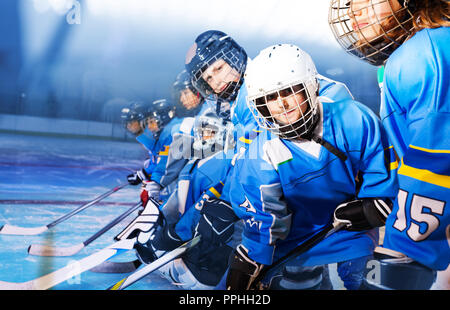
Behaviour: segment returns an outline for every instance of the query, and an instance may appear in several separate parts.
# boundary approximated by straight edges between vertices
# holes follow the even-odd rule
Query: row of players
[[[448,2],[435,0],[397,2],[364,0],[344,1],[332,0],[330,10],[330,25],[338,40],[350,53],[381,67],[382,104],[380,114],[382,121],[369,109],[355,100],[345,85],[318,74],[311,57],[294,44],[280,44],[268,47],[251,60],[243,48],[226,33],[211,30],[200,34],[186,56],[186,70],[177,77],[174,87],[176,105],[164,100],[157,100],[141,111],[136,104],[123,110],[127,126],[149,150],[150,158],[145,168],[127,177],[131,184],[144,184],[141,198],[145,203],[149,196],[161,200],[161,207],[150,211],[159,215],[138,238],[136,249],[140,260],[148,263],[198,234],[202,236],[202,242],[182,257],[160,269],[163,275],[184,289],[249,289],[260,272],[333,221],[344,224],[346,228],[334,233],[303,254],[289,261],[266,276],[259,287],[274,289],[331,288],[327,276],[327,264],[337,263],[337,271],[347,289],[428,289],[435,280],[437,270],[445,270],[449,263],[448,187],[448,140],[438,136],[437,125],[446,129],[449,85],[447,48],[449,44]],[[369,261],[378,263],[379,277],[369,278]],[[386,226],[383,247],[378,246],[380,226]],[[418,68],[404,60],[413,57]]]

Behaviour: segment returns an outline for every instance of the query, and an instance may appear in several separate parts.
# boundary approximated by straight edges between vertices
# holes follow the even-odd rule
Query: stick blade
[[[30,246],[29,245],[28,252],[30,255],[39,256],[71,256],[79,252],[85,245],[82,243],[69,247],[55,247],[43,245],[34,244]]]
[[[199,235],[186,242],[177,248],[163,255],[149,264],[137,270],[133,273],[108,288],[107,290],[122,290],[133,284],[137,281],[141,279],[150,273],[156,270],[173,260],[177,258],[191,248],[196,245],[200,242],[201,236]]]
[[[0,229],[0,234],[7,235],[37,235],[48,230],[48,226],[33,227],[29,228],[16,226],[5,224]]]
[[[12,282],[0,281],[0,290],[32,290],[33,288],[33,284],[32,282],[28,282],[18,283]]]
[[[106,261],[99,265],[89,270],[92,272],[101,273],[126,273],[133,272],[139,268],[142,263],[138,260],[133,260],[135,261],[123,262],[112,262]]]

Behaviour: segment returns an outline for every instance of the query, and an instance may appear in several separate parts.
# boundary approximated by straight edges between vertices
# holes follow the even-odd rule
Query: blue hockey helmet
[[[181,117],[192,117],[198,114],[201,108],[204,101],[203,97],[193,86],[191,81],[191,77],[186,70],[184,70],[178,74],[174,83],[172,87],[172,93],[173,101],[176,106],[176,116]]]
[[[160,99],[152,102],[146,111],[148,112],[146,126],[144,126],[155,134],[158,134],[175,116],[176,106],[169,101],[165,99]]]
[[[245,72],[247,63],[247,55],[244,49],[239,45],[229,36],[223,32],[215,30],[209,30],[199,35],[187,53],[185,66],[192,79],[192,84],[200,93],[205,98],[215,101],[231,101],[235,99],[240,88],[243,82],[243,76]],[[223,69],[222,74],[219,78],[220,87],[215,88],[208,79],[214,80],[214,77],[208,77],[209,73],[208,70],[212,65],[217,64],[221,59],[232,68],[212,68],[217,72]]]
[[[145,128],[145,120],[149,115],[148,108],[149,110],[150,104],[143,101],[131,101],[126,107],[122,108],[120,117],[124,127],[131,133],[136,136],[142,133]]]

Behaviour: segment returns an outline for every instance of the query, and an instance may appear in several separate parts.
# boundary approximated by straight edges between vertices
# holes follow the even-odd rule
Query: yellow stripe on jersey
[[[399,164],[395,150],[392,145],[387,148],[383,150],[387,151],[391,149],[393,150],[394,154],[394,158],[395,160],[391,162],[390,162],[389,166],[390,164],[390,169],[391,171],[397,169],[399,165]],[[388,160],[385,155],[386,162]]]
[[[165,148],[165,149],[157,154],[160,156],[168,156],[169,152],[169,146],[164,146]]]
[[[398,163],[399,165],[398,161],[394,161],[396,162],[391,162],[390,164],[390,168],[391,172],[392,170],[396,170],[398,167]]]
[[[437,174],[425,169],[420,169],[405,165],[402,158],[401,166],[397,174],[406,176],[428,183],[447,188],[450,188],[450,176]]]
[[[217,197],[215,198],[220,198],[221,196],[221,194],[213,187],[212,186],[209,190]]]
[[[253,140],[244,138],[245,137],[240,137],[239,140],[240,141],[247,144],[251,144]]]
[[[450,154],[450,150],[436,150],[424,148],[412,145],[409,145],[410,148],[416,149],[418,150],[427,152],[432,153],[445,153]]]

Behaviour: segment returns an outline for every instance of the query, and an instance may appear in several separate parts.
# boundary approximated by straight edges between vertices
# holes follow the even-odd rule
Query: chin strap
[[[314,134],[312,134],[311,139],[312,140],[326,148],[326,149],[339,158],[343,162],[347,160],[347,157],[343,152],[336,148],[328,142],[320,137]]]
[[[343,152],[336,148],[331,144],[327,141],[315,134],[314,131],[319,122],[320,117],[316,116],[313,121],[314,122],[309,132],[301,136],[300,138],[316,142],[324,147],[330,152],[336,156],[342,161],[344,162],[347,160],[347,156]]]

